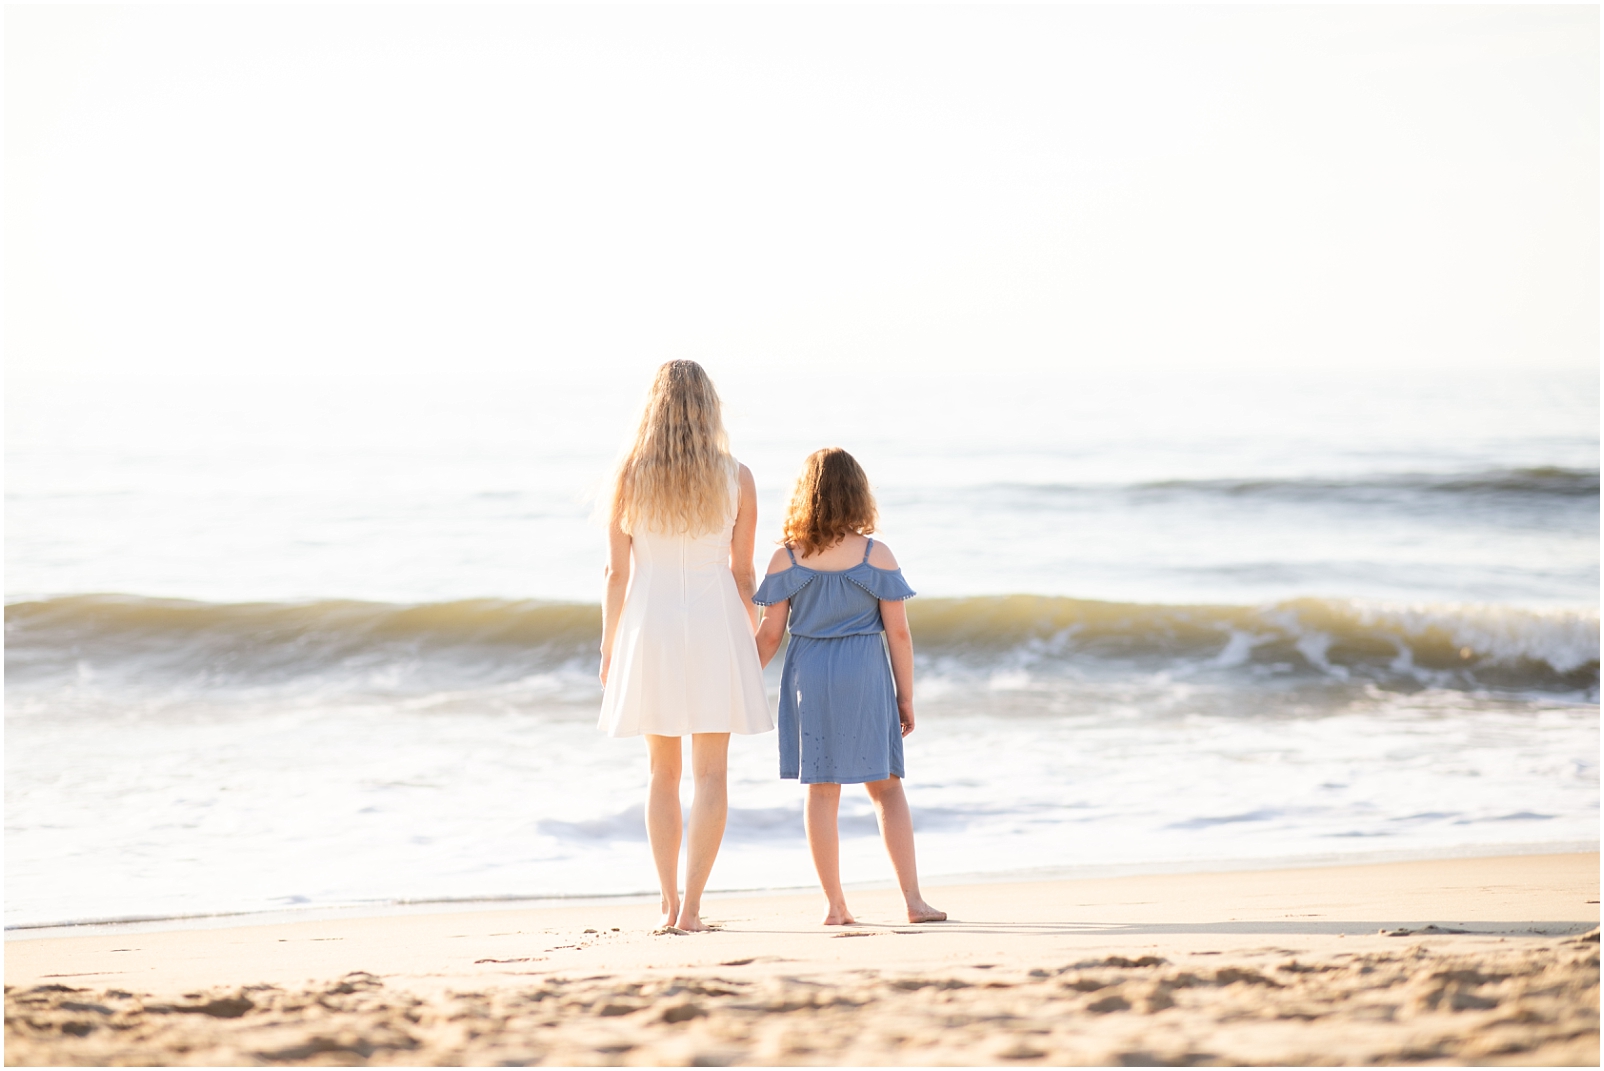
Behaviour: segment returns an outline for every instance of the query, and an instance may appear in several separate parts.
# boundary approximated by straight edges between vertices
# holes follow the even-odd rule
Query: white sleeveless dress
[[[614,738],[647,734],[677,736],[695,733],[759,734],[774,729],[750,621],[732,575],[729,561],[734,518],[718,531],[699,536],[644,532],[633,535],[631,577],[617,631],[598,726]]]

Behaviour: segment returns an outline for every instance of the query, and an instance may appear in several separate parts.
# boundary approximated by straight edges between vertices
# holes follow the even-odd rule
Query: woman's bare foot
[[[847,926],[856,925],[856,920],[844,904],[837,906],[831,906],[828,910],[822,924],[828,926]]]
[[[677,926],[680,908],[677,903],[671,904],[665,900],[661,902],[662,914],[659,929]]]
[[[695,915],[682,913],[675,925],[680,929],[688,933],[711,932],[713,928],[706,924],[699,918],[699,914]]]
[[[945,921],[947,917],[947,913],[934,908],[920,898],[919,900],[908,902],[908,917],[910,923],[921,923]]]

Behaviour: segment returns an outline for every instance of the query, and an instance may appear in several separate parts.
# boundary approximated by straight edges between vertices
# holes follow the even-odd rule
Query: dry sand
[[[6,944],[6,1063],[201,1064],[295,1063],[478,1064],[1079,1064],[1598,1063],[1598,854],[1448,860],[1278,871],[959,886],[928,890],[953,921],[917,927],[900,922],[894,892],[852,894],[860,925],[841,931],[818,926],[823,901],[814,894],[715,899],[706,915],[724,928],[709,935],[653,935],[654,908],[641,904],[414,914],[153,932],[150,927],[105,927],[82,935],[16,936]]]

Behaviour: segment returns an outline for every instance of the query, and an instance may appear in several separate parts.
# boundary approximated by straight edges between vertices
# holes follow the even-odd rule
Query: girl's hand
[[[899,704],[899,719],[901,726],[901,737],[906,737],[914,731],[915,725],[915,717],[912,702],[905,704]]]

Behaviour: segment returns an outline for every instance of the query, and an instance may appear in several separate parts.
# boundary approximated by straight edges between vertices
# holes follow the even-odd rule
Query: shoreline
[[[645,904],[658,900],[655,890],[613,894],[502,895],[416,900],[395,900],[269,909],[5,925],[5,942],[117,933],[149,933],[347,919],[403,917],[411,915]],[[1598,853],[1599,842],[1556,841],[1530,843],[1511,842],[1426,849],[1290,856],[1272,859],[1177,860],[1035,868],[989,873],[959,873],[921,877],[921,885],[931,890],[952,886],[1011,884],[1193,874],[1229,874],[1298,869],[1318,869],[1443,860]],[[796,895],[816,891],[813,885],[711,890],[703,895],[708,902],[742,898]],[[889,879],[842,884],[848,893],[894,889]]]
[[[84,934],[13,941],[7,946],[8,1063],[552,1063],[583,1064],[1284,1063],[1467,1062],[1597,1064],[1599,854],[1593,852],[1382,863],[1350,866],[929,887],[930,897],[951,921],[912,927],[899,915],[900,897],[885,888],[848,894],[858,925],[826,929],[817,892],[718,898],[704,914],[722,928],[706,935],[655,935],[656,905],[618,903],[301,921],[226,928]]]

